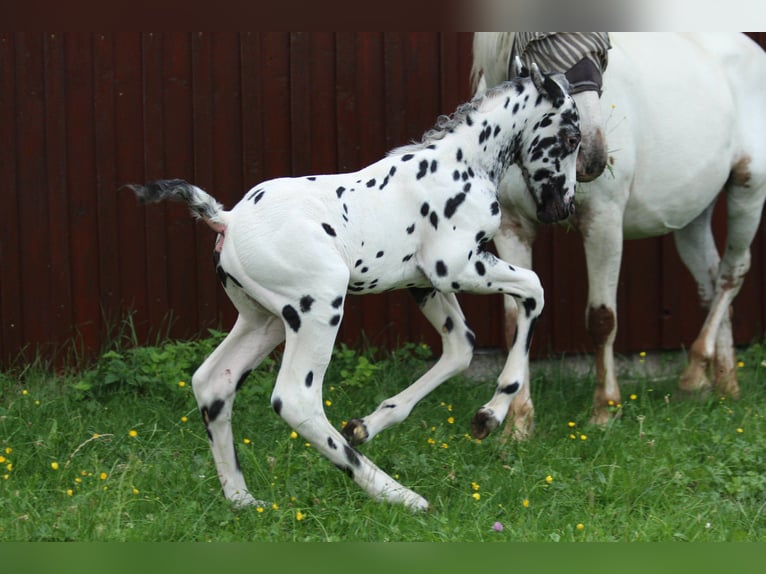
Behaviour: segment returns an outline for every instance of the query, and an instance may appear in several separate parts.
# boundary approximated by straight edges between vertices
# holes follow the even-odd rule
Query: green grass
[[[416,515],[404,508],[373,502],[348,478],[291,431],[272,411],[268,402],[278,362],[270,359],[250,376],[234,407],[234,426],[240,458],[251,491],[274,504],[234,511],[221,495],[203,427],[189,386],[192,372],[221,335],[217,333],[209,340],[110,350],[88,371],[57,374],[37,363],[0,374],[0,541],[15,541],[761,541],[766,540],[766,389],[765,347],[757,344],[740,351],[742,398],[738,402],[714,397],[692,401],[675,400],[675,381],[638,376],[624,386],[620,417],[604,429],[587,425],[594,380],[562,365],[544,368],[533,364],[533,394],[537,415],[536,435],[529,442],[502,444],[495,435],[479,443],[467,435],[472,415],[493,393],[494,380],[452,379],[425,399],[405,422],[383,433],[361,448],[374,462],[431,501],[432,511]],[[397,392],[427,368],[425,348],[412,345],[376,358],[339,346],[325,383],[326,412],[333,424],[370,412],[382,399]]]

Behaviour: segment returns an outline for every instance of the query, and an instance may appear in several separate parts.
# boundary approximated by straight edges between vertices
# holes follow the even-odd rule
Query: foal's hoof
[[[471,421],[471,427],[472,435],[477,439],[485,439],[498,425],[498,423],[494,416],[492,411],[481,407],[476,413]]]
[[[369,434],[366,427],[361,419],[356,418],[349,421],[341,431],[343,435],[352,446],[363,444],[368,440]]]

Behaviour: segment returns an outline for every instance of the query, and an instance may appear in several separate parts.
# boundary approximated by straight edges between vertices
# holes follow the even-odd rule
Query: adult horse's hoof
[[[481,407],[474,416],[471,422],[471,427],[472,435],[477,439],[484,439],[499,425],[492,411]]]
[[[356,418],[347,422],[341,431],[344,437],[346,438],[350,445],[355,446],[365,443],[369,439],[369,434],[364,423],[361,419]]]

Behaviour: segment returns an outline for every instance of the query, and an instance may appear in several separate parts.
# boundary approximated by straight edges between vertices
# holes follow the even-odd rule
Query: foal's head
[[[538,220],[545,224],[565,219],[574,211],[574,200],[576,177],[577,154],[581,138],[578,112],[572,97],[567,93],[568,83],[562,74],[542,75],[534,64],[528,77],[515,80],[530,97],[523,113],[527,114],[520,136],[520,143],[515,161],[521,169],[526,184],[536,203]]]

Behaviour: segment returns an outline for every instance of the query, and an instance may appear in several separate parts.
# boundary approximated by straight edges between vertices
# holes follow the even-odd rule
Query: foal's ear
[[[511,74],[509,80],[517,77],[529,77],[529,70],[523,66],[522,62],[519,56],[515,56],[512,61],[511,66]]]
[[[553,102],[554,107],[560,107],[564,102],[568,87],[568,82],[564,76],[560,74],[546,76],[544,80],[544,88]]]
[[[530,68],[530,75],[533,83],[537,90],[542,93],[548,93],[544,84],[544,78],[537,64],[533,62]]]

